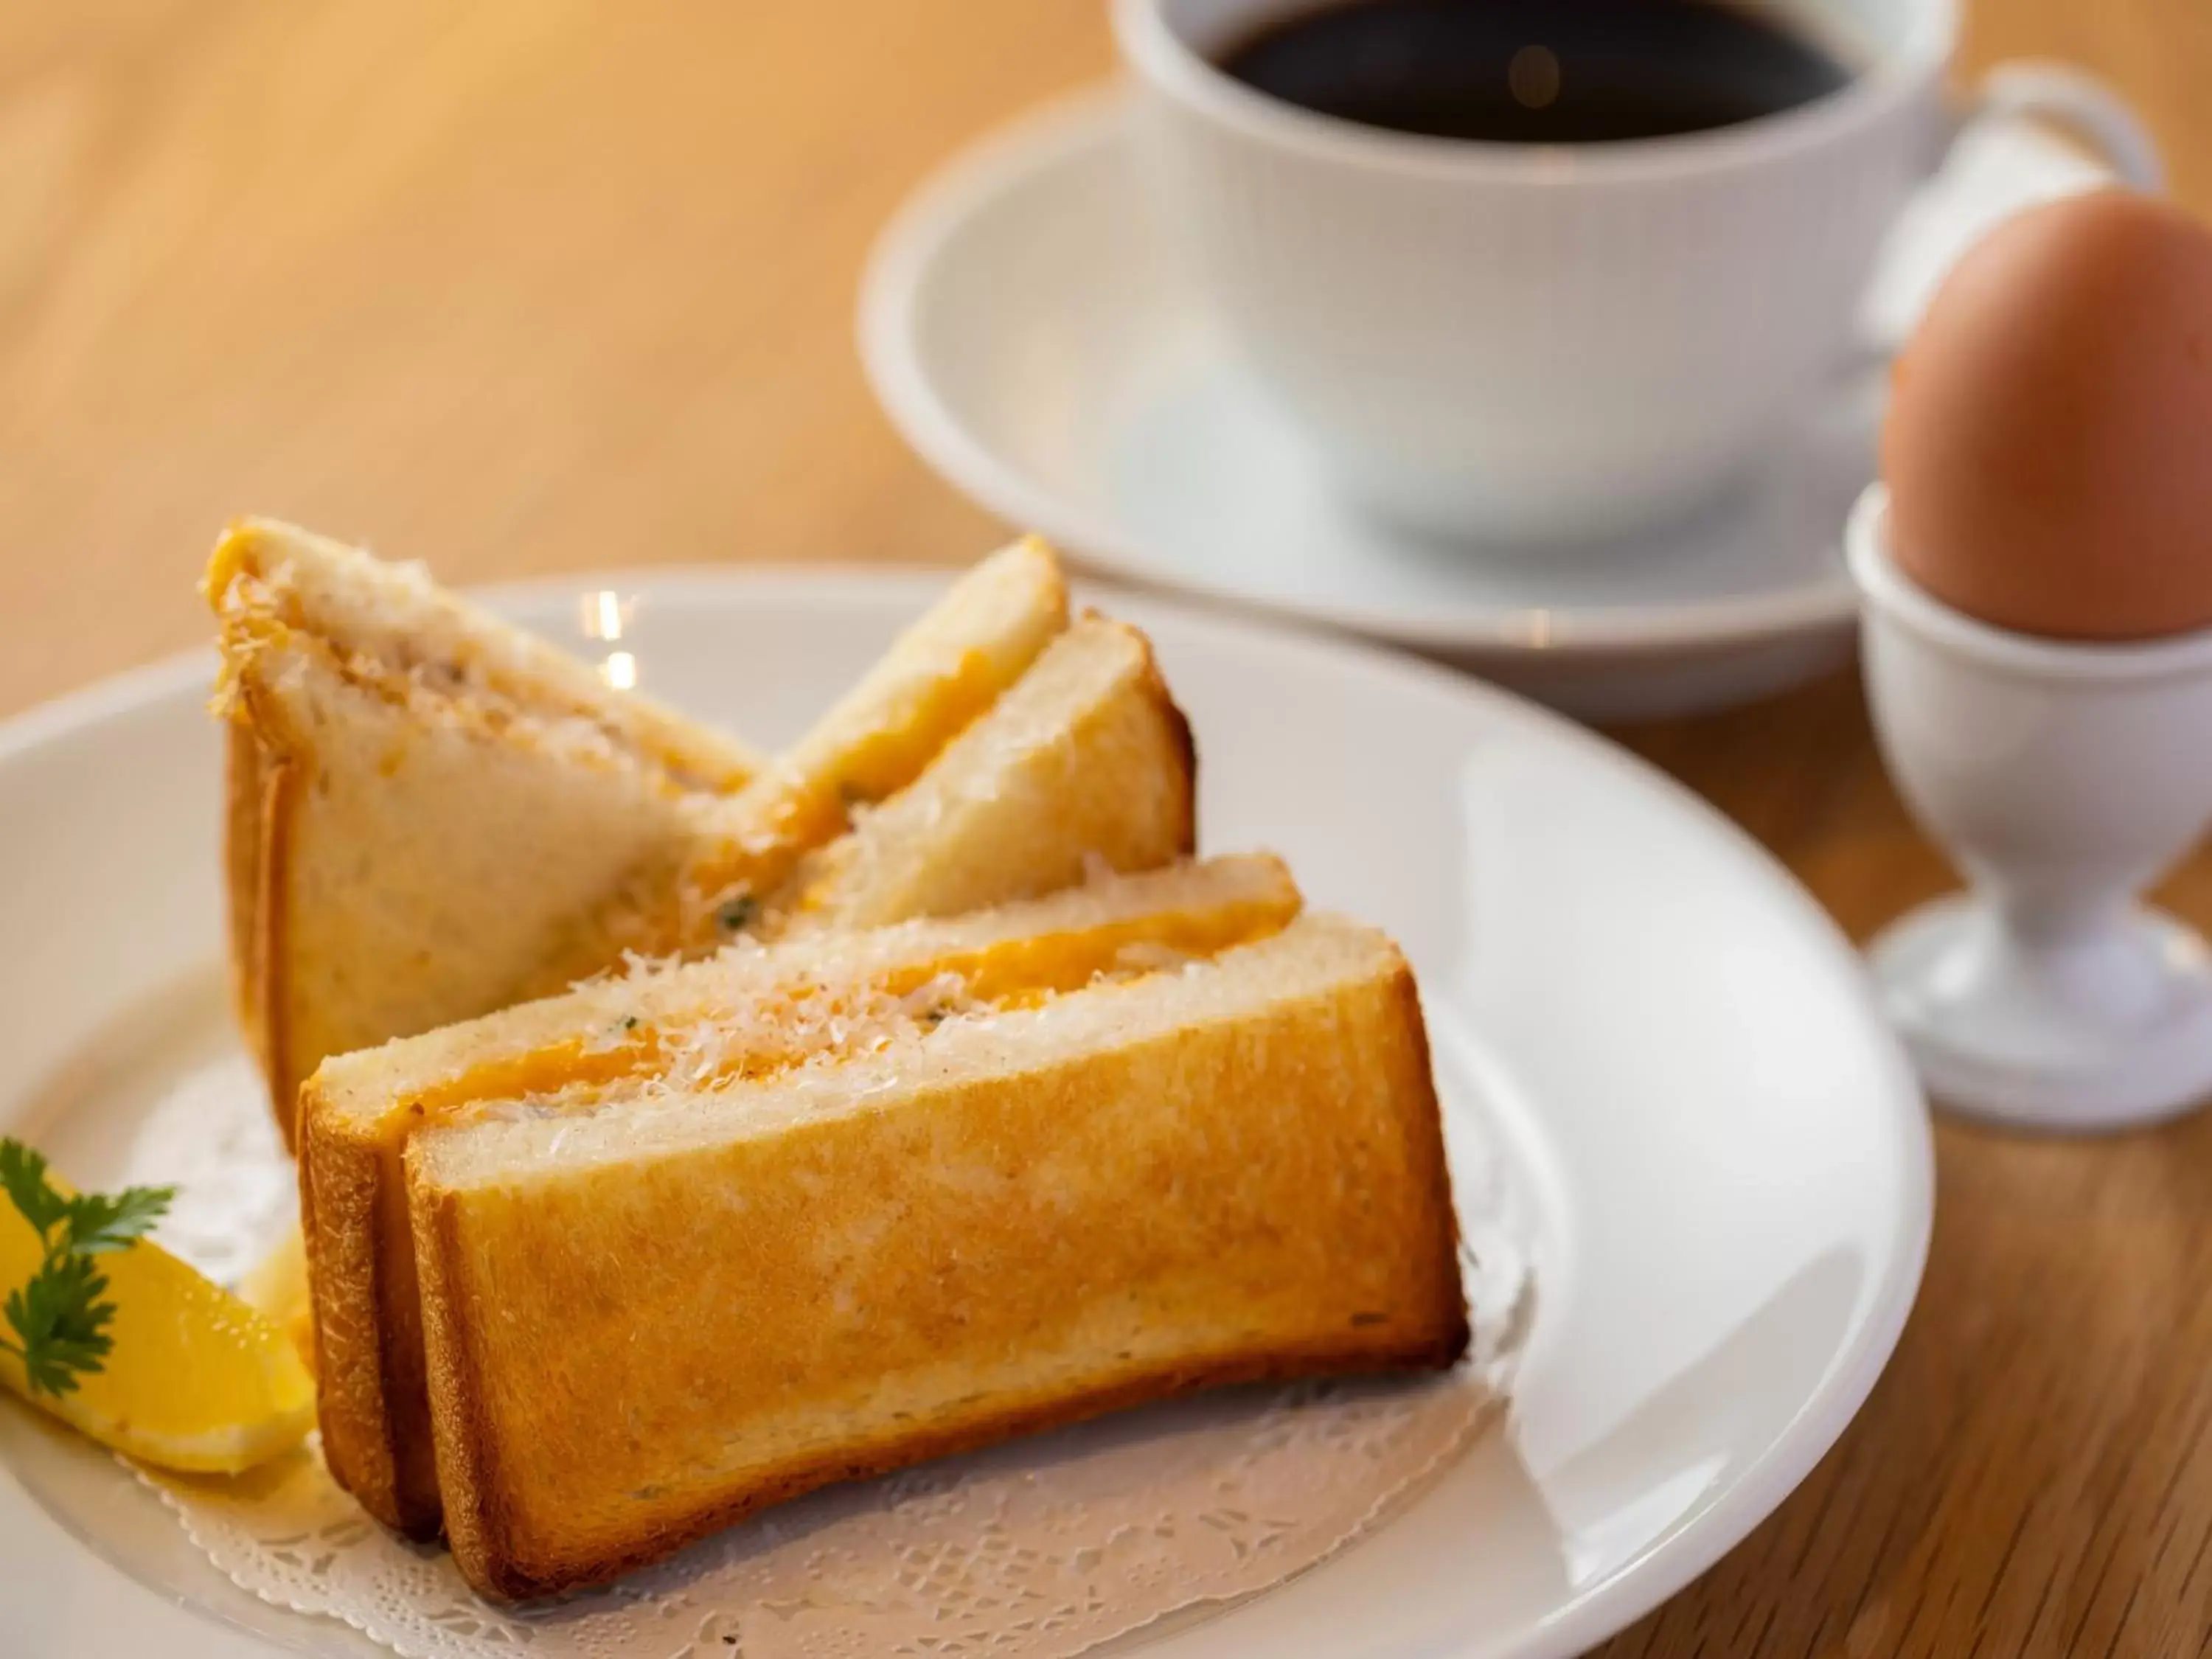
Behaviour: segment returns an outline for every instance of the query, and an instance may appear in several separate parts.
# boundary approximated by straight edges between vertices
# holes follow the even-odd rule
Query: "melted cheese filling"
[[[447,1124],[496,1116],[589,1114],[721,1089],[806,1065],[831,1064],[926,1036],[941,1024],[1033,1007],[1086,986],[1176,971],[1275,930],[1276,917],[1254,908],[1148,915],[1082,929],[996,942],[927,962],[902,964],[838,981],[789,980],[745,1002],[655,1016],[612,1007],[587,1030],[535,1051],[481,1063],[409,1102],[427,1118]]]

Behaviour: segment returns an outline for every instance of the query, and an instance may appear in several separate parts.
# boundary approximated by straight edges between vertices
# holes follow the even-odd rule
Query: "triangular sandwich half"
[[[522,1598],[606,1580],[760,1508],[814,1488],[1218,1382],[1450,1365],[1468,1339],[1441,1127],[1418,1000],[1406,963],[1381,934],[1331,918],[1310,917],[1216,951],[1142,951],[1106,975],[1028,988],[951,972],[871,1011],[863,1042],[762,1075],[726,1062],[745,1028],[657,1044],[647,1064],[542,1094],[526,1085],[412,1136],[404,1155],[419,1274],[435,1456],[448,1536],[462,1573],[486,1595]]]

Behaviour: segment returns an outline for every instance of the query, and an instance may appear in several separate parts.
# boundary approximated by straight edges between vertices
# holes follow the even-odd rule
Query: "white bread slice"
[[[816,853],[771,904],[769,925],[864,927],[916,915],[940,915],[1059,890],[1097,868],[1133,872],[1190,854],[1194,845],[1194,750],[1188,722],[1168,693],[1145,635],[1132,627],[1091,614],[1055,641],[1019,684],[945,751],[918,782],[866,814],[854,831]]]
[[[408,1139],[424,1127],[466,1121],[477,1103],[532,1097],[538,1110],[584,1109],[606,1091],[678,1073],[695,1084],[711,1073],[763,1070],[824,1052],[855,1052],[927,1009],[974,998],[1075,988],[1125,960],[1157,960],[1160,952],[1205,953],[1279,929],[1297,913],[1299,896],[1279,860],[1249,855],[1119,878],[950,921],[923,921],[857,933],[820,933],[767,948],[741,944],[690,965],[601,981],[558,996],[326,1061],[301,1091],[300,1177],[309,1250],[324,1455],[335,1477],[381,1520],[417,1536],[434,1535],[439,1519],[416,1273],[401,1159]]]
[[[494,1006],[536,963],[564,908],[590,900],[689,827],[678,805],[685,793],[734,790],[757,768],[750,752],[635,696],[611,690],[583,664],[439,590],[422,574],[277,523],[246,520],[228,530],[210,558],[204,589],[219,621],[224,672],[216,706],[229,717],[227,832],[234,988],[242,1023],[261,1060],[289,1139],[295,1085],[322,1057]]]
[[[994,1012],[957,1015],[863,1055],[642,1103],[547,1119],[521,1109],[416,1135],[407,1152],[439,1473],[456,1562],[484,1594],[520,1598],[605,1579],[795,1493],[1114,1408],[1227,1381],[1451,1364],[1468,1339],[1440,1126],[1412,976],[1387,939],[1312,916],[1218,958]]]
[[[848,804],[878,802],[908,785],[943,748],[947,738],[984,713],[1068,624],[1068,598],[1058,557],[1039,538],[1024,537],[977,564],[910,628],[794,749],[771,768],[771,779],[787,794],[818,799],[841,820]]]

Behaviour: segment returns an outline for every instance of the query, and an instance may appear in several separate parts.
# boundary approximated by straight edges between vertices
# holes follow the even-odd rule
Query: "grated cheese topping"
[[[586,1115],[611,1108],[631,1109],[714,1092],[770,1073],[879,1053],[981,1008],[963,975],[946,970],[902,991],[873,981],[799,984],[744,1005],[692,1011],[682,1018],[653,1022],[648,1032],[657,1055],[647,1073],[464,1107],[456,1121]],[[628,1046],[645,1032],[637,1015],[617,1014],[595,1026],[586,1044],[603,1050]]]

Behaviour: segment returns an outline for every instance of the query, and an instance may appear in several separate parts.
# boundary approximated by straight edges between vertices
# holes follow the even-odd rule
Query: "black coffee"
[[[1595,143],[1653,137],[1724,127],[1804,104],[1844,86],[1850,74],[1840,61],[1807,36],[1759,11],[1713,0],[1354,0],[1291,15],[1237,43],[1217,60],[1228,75],[1273,97],[1346,120],[1411,133],[1510,143]]]

